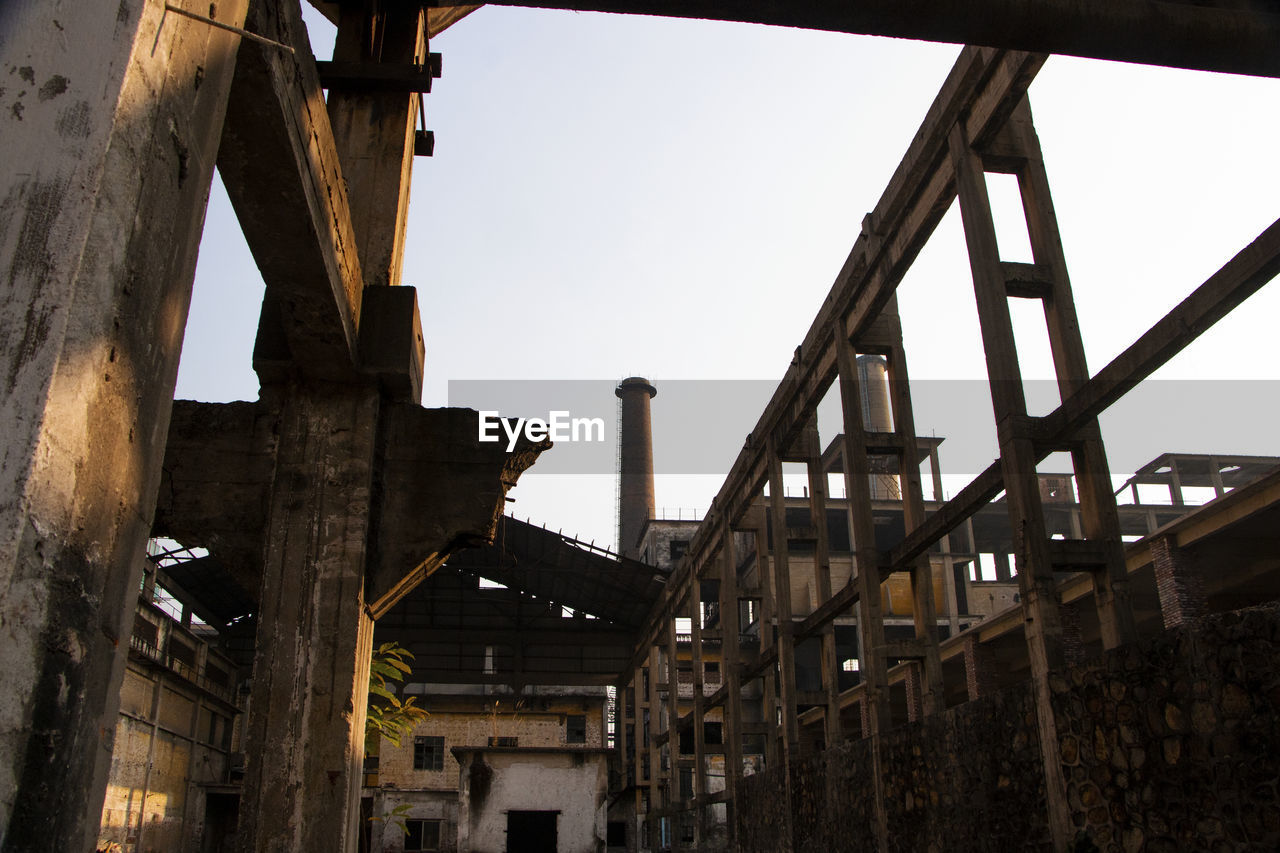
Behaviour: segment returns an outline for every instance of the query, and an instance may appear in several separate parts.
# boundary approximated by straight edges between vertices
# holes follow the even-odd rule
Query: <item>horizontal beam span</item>
[[[255,351],[255,366],[260,370],[272,364],[296,367],[308,377],[343,381],[354,377],[358,361],[357,338],[363,281],[344,182],[316,67],[296,5],[253,3],[246,27],[295,48],[295,54],[248,42],[239,51],[217,164],[245,238],[268,290]]]
[[[1038,460],[1046,458],[1053,448],[1071,439],[1073,435],[1193,342],[1198,336],[1280,273],[1280,220],[1276,221],[1241,251],[1076,392],[1055,411],[1037,420],[1035,434]],[[993,499],[1004,486],[1000,467],[997,461],[890,552],[888,571],[903,570],[944,535],[952,531]]]
[[[736,21],[1030,51],[1263,76],[1280,76],[1280,15],[1268,11],[1217,6],[1182,0],[969,0],[954,3],[935,0],[796,0],[781,3],[776,0],[490,0],[490,4]]]
[[[946,155],[948,135],[957,122],[964,122],[970,140],[990,139],[1018,104],[1044,61],[1044,55],[966,48],[959,56],[874,210],[866,217],[863,233],[856,238],[846,261],[786,373],[734,463],[707,516],[693,538],[685,558],[649,615],[645,640],[633,656],[631,670],[642,664],[646,648],[656,642],[663,612],[675,612],[691,577],[701,577],[712,565],[720,545],[721,518],[736,528],[762,490],[767,474],[765,449],[771,436],[784,452],[802,431],[836,375],[834,338],[838,330],[859,344],[877,333],[876,318],[954,199],[954,175]]]

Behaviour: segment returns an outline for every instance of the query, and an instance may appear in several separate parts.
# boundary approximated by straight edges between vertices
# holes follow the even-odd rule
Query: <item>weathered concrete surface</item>
[[[295,370],[309,377],[350,381],[355,375],[363,279],[343,176],[321,87],[297,0],[255,3],[247,23],[250,30],[294,47],[293,55],[272,46],[246,43],[237,66],[218,159],[219,170],[246,239],[267,288],[254,358],[260,376],[274,370],[273,379],[282,381]]]
[[[410,404],[384,405],[381,426],[381,461],[376,480],[379,513],[368,568],[367,598],[375,619],[384,613],[419,582],[443,563],[452,551],[481,543],[492,542],[505,507],[505,493],[552,442],[529,443],[523,436],[512,453],[492,443],[477,442],[478,413],[468,408],[426,409]]]
[[[478,412],[467,409],[426,410],[414,404],[385,402],[376,381],[363,385],[297,384],[271,389],[263,403],[177,403],[155,527],[189,546],[208,546],[259,599],[257,648],[245,748],[248,757],[241,810],[242,850],[304,851],[355,847],[369,664],[374,619],[460,547],[493,539],[509,487],[550,443],[522,443],[509,454],[502,445],[477,441]]]
[[[607,798],[607,763],[605,750],[564,750],[558,751],[482,749],[459,748],[455,753],[462,768],[459,801],[457,850],[461,853],[498,853],[507,849],[507,816],[509,811],[556,811],[557,853],[594,853],[601,848],[605,839]]]
[[[279,445],[268,504],[251,706],[246,732],[246,765],[240,812],[241,850],[269,851],[354,850],[359,821],[359,789],[373,624],[364,605],[364,566],[372,497],[372,471],[379,402],[377,390],[293,387],[285,399],[280,416]]]
[[[521,443],[509,454],[501,445],[476,441],[478,412],[468,409],[426,409],[410,403],[381,403],[375,425],[376,441],[367,448],[372,464],[368,511],[375,519],[368,533],[371,543],[366,563],[366,599],[376,619],[456,550],[492,541],[505,506],[505,492],[551,443]],[[277,404],[243,402],[222,404],[175,401],[152,534],[172,537],[185,545],[208,547],[251,594],[259,591],[273,482],[278,481],[277,454],[281,447],[282,413]]]
[[[179,400],[174,402],[151,535],[170,537],[190,547],[201,545],[217,556],[247,592],[255,595],[260,585],[264,527],[278,441],[279,413],[257,403],[210,404]]]
[[[48,0],[23,0],[0,7],[0,133],[6,153],[0,160],[0,383],[0,667],[7,684],[0,701],[0,850],[89,850],[100,814],[123,667],[122,652],[153,505],[204,209],[239,37],[165,12],[160,3],[65,4]],[[219,21],[241,23],[246,0],[218,2]]]

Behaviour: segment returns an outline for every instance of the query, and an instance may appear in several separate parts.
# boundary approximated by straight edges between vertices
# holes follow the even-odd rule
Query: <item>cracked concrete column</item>
[[[363,599],[379,403],[377,389],[291,388],[281,412],[278,450],[268,512],[252,694],[245,744],[247,759],[240,815],[242,849],[261,851],[356,850],[359,796],[373,622]]]
[[[0,702],[0,850],[93,850],[109,766],[124,662],[158,479],[203,217],[239,36],[165,11],[164,4],[131,0],[98,5],[25,0],[0,6],[0,134],[6,150],[0,161],[0,384],[0,669],[7,683]],[[217,5],[218,21],[235,26],[243,22],[246,0],[225,0]]]

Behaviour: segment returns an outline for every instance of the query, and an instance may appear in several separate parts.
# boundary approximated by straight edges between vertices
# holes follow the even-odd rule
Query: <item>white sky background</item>
[[[445,69],[426,101],[427,126],[436,132],[436,156],[415,161],[404,284],[416,285],[427,345],[424,406],[445,406],[450,379],[614,379],[639,373],[661,388],[664,379],[779,379],[959,51],[953,46],[726,23],[485,7],[433,40]],[[1032,85],[1031,96],[1064,240],[1091,369],[1098,370],[1275,219],[1280,195],[1280,82],[1053,57]],[[1174,415],[1137,404],[1102,421],[1114,475],[1124,475],[1164,450],[1274,454],[1275,385],[1263,381],[1240,387],[1235,401],[1194,402],[1216,379],[1280,380],[1276,326],[1280,287],[1273,282],[1157,375],[1165,380],[1203,380],[1175,386],[1188,407]],[[214,182],[178,385],[178,397],[214,401],[257,398],[251,354],[263,286],[220,185]],[[983,379],[985,370],[958,212],[953,207],[899,291],[912,380]],[[607,544],[615,539],[612,477],[537,477],[533,468],[513,493],[513,513]],[[1053,374],[1038,303],[1015,304],[1024,376],[1046,379]],[[659,477],[658,506],[706,509],[722,478]],[[948,417],[991,420],[989,398],[977,394],[970,410],[916,422],[919,433],[949,435]],[[317,57],[331,54],[332,29],[308,9]],[[1005,232],[1001,243],[1006,259],[1018,260],[1016,241]],[[725,439],[739,445],[755,421]],[[824,444],[839,425],[823,420]]]

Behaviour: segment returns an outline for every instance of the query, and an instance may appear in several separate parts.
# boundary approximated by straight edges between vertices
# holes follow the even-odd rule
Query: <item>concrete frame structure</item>
[[[413,317],[388,309],[392,330],[376,328],[378,288],[398,285],[417,99],[432,74],[425,37],[467,11],[321,4],[340,24],[333,77],[354,91],[324,100],[295,0],[224,0],[202,21],[154,0],[85,5],[67,16],[55,0],[26,0],[0,9],[0,64],[28,87],[4,118],[6,156],[0,163],[0,276],[7,282],[0,340],[7,386],[0,418],[0,618],[7,631],[0,664],[11,680],[0,710],[0,850],[86,850],[97,830],[134,596],[158,487],[204,206],[216,159],[268,287],[254,363],[264,384],[261,414],[279,426],[266,495],[258,653],[254,698],[249,737],[263,759],[247,775],[248,850],[352,849],[359,773],[357,742],[373,616],[432,570],[459,541],[492,534],[504,489],[533,458],[488,460],[487,488],[410,563],[378,568],[368,507],[382,461],[375,442],[384,413],[415,401],[421,351]],[[837,378],[845,404],[846,458],[859,461],[875,450],[901,456],[908,536],[885,555],[871,548],[865,477],[846,473],[860,576],[800,623],[791,618],[786,537],[778,537],[760,593],[777,634],[749,667],[779,704],[767,721],[771,753],[784,762],[799,748],[793,645],[858,604],[867,654],[864,731],[878,732],[887,714],[890,659],[910,658],[926,714],[938,710],[942,678],[930,583],[916,583],[917,640],[890,650],[878,630],[878,581],[895,570],[919,575],[926,550],[1004,488],[1016,532],[1033,677],[1043,699],[1049,674],[1067,659],[1055,569],[1085,570],[1106,646],[1130,640],[1134,625],[1096,415],[1280,270],[1280,223],[1271,227],[1099,374],[1086,370],[1053,210],[1024,92],[1044,58],[1030,49],[1266,75],[1280,75],[1280,15],[1237,3],[975,0],[967,4],[687,2],[555,3],[609,11],[692,15],[985,44],[964,51],[864,232],[649,626],[627,673],[649,666],[649,705],[658,705],[657,649],[675,649],[673,618],[696,607],[700,579],[721,576],[722,613],[736,613],[734,530],[784,529],[781,462],[817,458],[808,434],[815,404]],[[894,287],[954,196],[960,196],[1000,433],[1001,459],[934,515],[924,517]],[[1044,418],[1025,415],[1006,297],[1043,300],[1064,404]],[[1072,453],[1086,511],[1082,540],[1048,541],[1033,473],[1038,459],[1063,447]],[[983,171],[1017,173],[1037,262],[1008,265],[996,253]],[[893,435],[868,437],[857,406],[856,351],[886,354],[895,386]],[[732,767],[744,731],[736,644],[724,644],[727,754]],[[1068,843],[1060,769],[1045,765],[1055,847]],[[1041,715],[1040,741],[1053,742],[1053,718]],[[733,802],[736,779],[726,779],[725,801]],[[693,805],[713,801],[699,785]]]
[[[968,47],[961,55],[879,204],[867,218],[847,262],[666,590],[633,663],[635,684],[648,683],[650,709],[660,702],[662,651],[674,661],[674,620],[693,612],[703,581],[720,581],[722,638],[735,636],[739,599],[761,598],[761,648],[737,666],[738,643],[723,643],[727,682],[703,707],[725,706],[726,755],[739,754],[748,724],[741,709],[745,682],[762,681],[767,766],[783,768],[776,843],[791,847],[792,778],[788,771],[802,751],[793,653],[796,641],[829,630],[834,621],[857,605],[863,652],[861,685],[836,697],[835,657],[823,650],[825,702],[805,714],[838,743],[841,707],[856,703],[870,747],[878,848],[889,846],[880,737],[890,723],[890,692],[904,689],[907,703],[928,717],[945,709],[946,682],[926,553],[1004,491],[1023,602],[1015,612],[1032,681],[1050,842],[1059,851],[1072,842],[1072,823],[1051,702],[1050,678],[1081,655],[1080,604],[1087,602],[1103,649],[1116,649],[1137,639],[1115,497],[1096,420],[1097,415],[1280,271],[1280,221],[1273,225],[1098,374],[1086,368],[1060,237],[1025,90],[1045,59],[1043,55]],[[953,199],[960,198],[999,437],[1000,459],[931,515],[924,512],[905,356],[893,290]],[[763,543],[766,515],[774,532],[786,530],[782,462],[808,465],[814,518],[822,518],[826,501],[813,412],[835,382],[845,413],[842,456],[857,576],[841,590],[831,590],[823,531],[789,531],[760,554],[759,589],[738,589],[736,531],[748,531]],[[1014,297],[1043,301],[1062,405],[1044,418],[1028,416],[1007,301]],[[985,182],[987,171],[1017,176],[1034,257],[1030,264],[1004,262],[999,256]],[[1074,539],[1049,537],[1036,465],[1053,451],[1070,452],[1080,495],[1081,531]],[[886,552],[875,547],[867,458],[898,456],[906,537]],[[738,780],[728,778],[723,795],[698,787],[691,798],[679,798],[671,773],[675,754],[663,770],[653,746],[650,754],[649,821],[702,811],[713,802],[738,806]],[[864,424],[857,353],[880,353],[888,358],[894,431],[869,431]],[[1162,602],[1177,622],[1203,610],[1203,598],[1183,561],[1157,539],[1149,553],[1164,576]],[[788,539],[817,536],[815,575],[824,603],[803,619],[793,618]],[[896,572],[908,572],[915,595],[915,640],[885,641],[880,584]],[[993,625],[948,641],[947,658],[964,651],[961,682],[972,697],[991,689],[993,673],[980,642],[1001,632]],[[650,739],[654,745],[672,740],[669,733],[687,724],[671,707],[667,732],[650,713]],[[1074,578],[1068,588],[1058,587],[1063,572]]]

